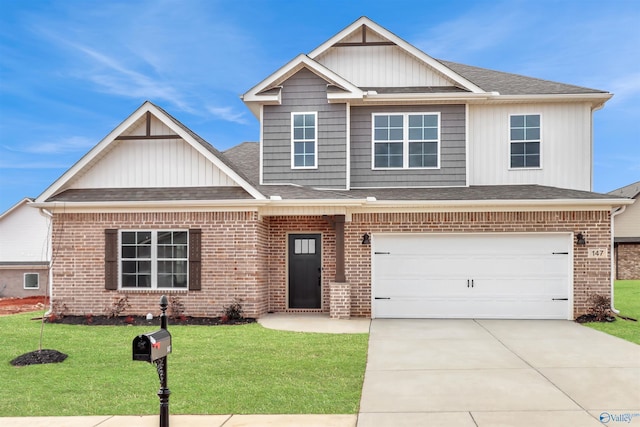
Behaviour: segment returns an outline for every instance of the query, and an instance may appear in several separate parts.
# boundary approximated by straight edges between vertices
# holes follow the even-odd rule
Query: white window
[[[25,273],[24,276],[24,289],[39,289],[39,273]]]
[[[541,164],[541,121],[539,113],[530,115],[510,115],[510,168],[540,168]]]
[[[308,113],[292,113],[291,118],[292,152],[291,156],[292,160],[292,168],[296,169],[301,168],[317,168],[317,112],[310,112]]]
[[[188,231],[184,230],[176,231],[153,230],[149,231],[120,231],[120,285],[124,289],[149,288],[153,289],[164,288],[186,289],[188,282]]]
[[[409,168],[439,168],[440,162],[440,113],[408,113],[386,114],[373,114],[372,124],[373,144],[373,156],[372,161],[374,169]]]

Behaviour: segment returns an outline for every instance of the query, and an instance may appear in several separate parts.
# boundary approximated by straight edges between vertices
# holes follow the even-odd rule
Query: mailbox
[[[171,334],[165,329],[160,329],[160,330],[150,333],[139,335],[133,340],[133,360],[144,361],[151,363],[166,356],[171,352]]]

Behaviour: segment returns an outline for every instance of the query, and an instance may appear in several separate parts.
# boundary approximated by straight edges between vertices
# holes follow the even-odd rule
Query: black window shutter
[[[201,236],[202,234],[200,229],[191,229],[189,232],[189,290],[201,290]]]
[[[105,229],[105,290],[117,290],[118,286],[118,238],[117,229]]]

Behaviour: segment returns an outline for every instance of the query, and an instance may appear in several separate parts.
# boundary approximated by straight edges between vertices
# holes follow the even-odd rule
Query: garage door
[[[571,235],[567,234],[435,234],[424,235],[374,234],[372,240],[372,316],[380,318],[497,318],[524,319],[568,319],[570,311]]]

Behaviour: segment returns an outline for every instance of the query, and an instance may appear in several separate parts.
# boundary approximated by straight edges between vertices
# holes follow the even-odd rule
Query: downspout
[[[614,217],[624,212],[627,206],[625,205],[618,208],[614,211],[612,211],[611,218],[611,249],[610,260],[611,266],[610,270],[611,274],[611,299],[610,303],[611,309],[615,314],[621,313],[614,306],[614,291],[615,277],[613,273],[614,271],[614,234]]]
[[[53,264],[52,243],[53,245],[52,238],[53,216],[51,212],[43,208],[38,209],[42,215],[49,217],[49,231],[48,233],[50,238],[47,246],[48,246],[47,250],[50,255],[48,273],[49,300],[49,307],[48,311],[44,315],[45,317],[49,315],[53,310],[52,306],[53,298],[53,278],[52,269]]]

